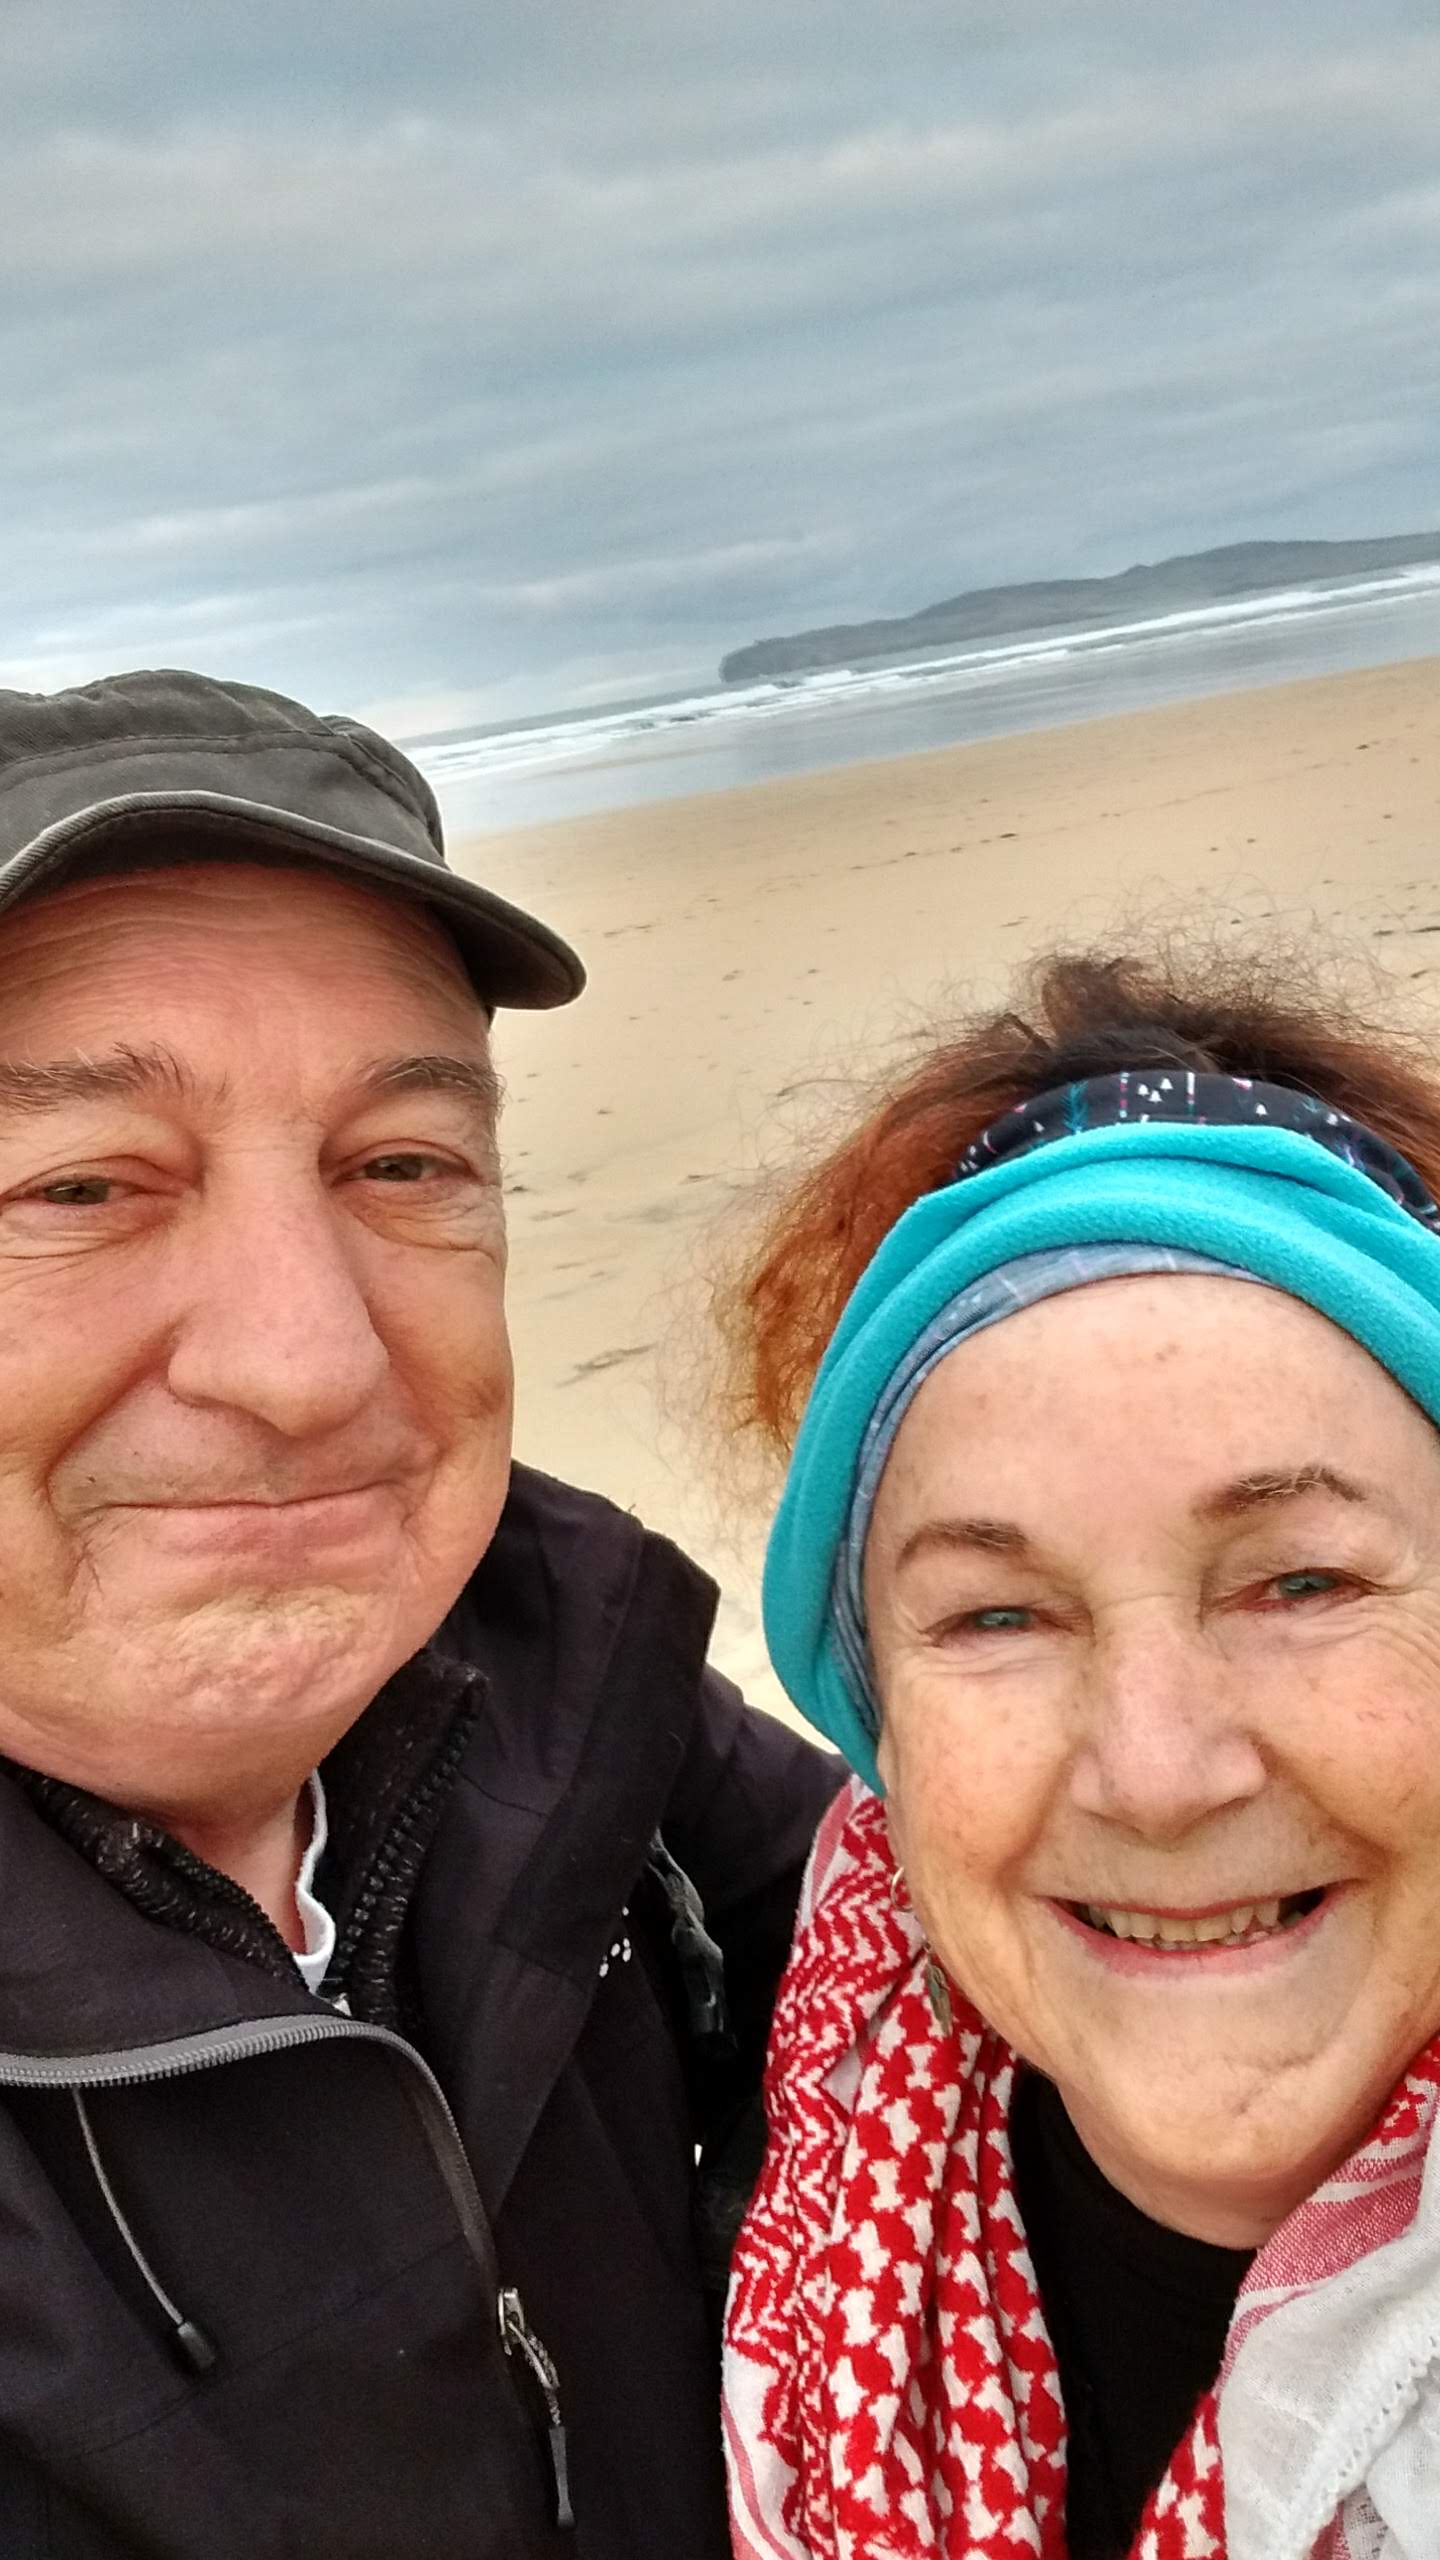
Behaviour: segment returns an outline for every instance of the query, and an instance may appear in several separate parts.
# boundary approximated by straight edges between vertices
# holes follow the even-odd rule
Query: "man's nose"
[[[1070,1767],[1073,1798],[1079,1808],[1159,1844],[1177,1840],[1210,1816],[1259,1794],[1267,1782],[1267,1768],[1222,1655],[1199,1626],[1183,1626],[1156,1609],[1100,1633],[1088,1669],[1081,1742]]]
[[[350,1423],[379,1388],[388,1368],[388,1352],[375,1327],[364,1287],[358,1236],[313,1171],[257,1167],[216,1187],[182,1248],[191,1256],[184,1274],[185,1308],[167,1369],[170,1390],[183,1402],[244,1412],[289,1438],[310,1438]]]

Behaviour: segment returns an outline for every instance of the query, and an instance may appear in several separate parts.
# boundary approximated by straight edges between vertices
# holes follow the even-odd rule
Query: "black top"
[[[1214,2382],[1239,2287],[1252,2253],[1209,2244],[1152,2221],[1108,2182],[1085,2151],[1052,2082],[1028,2071],[1017,2082],[1010,2126],[1018,2199],[1058,2365],[1069,2439],[1067,2525],[1070,2560],[1122,2560],[1131,2549],[1147,2498],[1160,2480],[1203,2392]]]

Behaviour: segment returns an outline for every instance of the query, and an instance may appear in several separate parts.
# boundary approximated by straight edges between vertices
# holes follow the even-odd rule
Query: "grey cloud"
[[[1112,0],[1027,0],[1026,9],[815,0],[803,11],[606,0],[583,12],[488,12],[483,41],[461,0],[236,11],[151,0],[138,50],[121,13],[78,0],[64,14],[9,0],[0,32],[0,238],[5,241],[0,447],[12,503],[0,662],[10,681],[57,682],[127,657],[183,655],[340,701],[547,701],[568,683],[686,678],[765,625],[899,608],[977,578],[1092,567],[1248,532],[1367,530],[1440,520],[1434,428],[1440,382],[1440,204],[1432,131],[1440,42],[1423,7],[1213,3],[1202,20]]]

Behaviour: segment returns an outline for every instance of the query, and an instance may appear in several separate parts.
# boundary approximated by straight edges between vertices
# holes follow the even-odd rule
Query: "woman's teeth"
[[[1163,1915],[1152,1912],[1080,1904],[1074,1907],[1090,1927],[1118,1938],[1145,1943],[1158,1950],[1189,1949],[1200,1945],[1250,1943],[1291,1925],[1319,1902],[1319,1892],[1309,1892],[1260,1902],[1194,1918]]]

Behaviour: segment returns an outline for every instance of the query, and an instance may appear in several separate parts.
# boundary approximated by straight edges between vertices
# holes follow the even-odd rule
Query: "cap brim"
[[[585,987],[585,970],[574,950],[540,921],[496,894],[436,864],[379,841],[326,827],[288,811],[214,793],[135,793],[95,804],[46,828],[0,871],[0,911],[69,879],[124,868],[149,868],[172,861],[213,859],[312,862],[412,893],[444,915],[478,992],[489,1005],[546,1010],[572,1001]],[[143,833],[143,851],[132,841]]]

